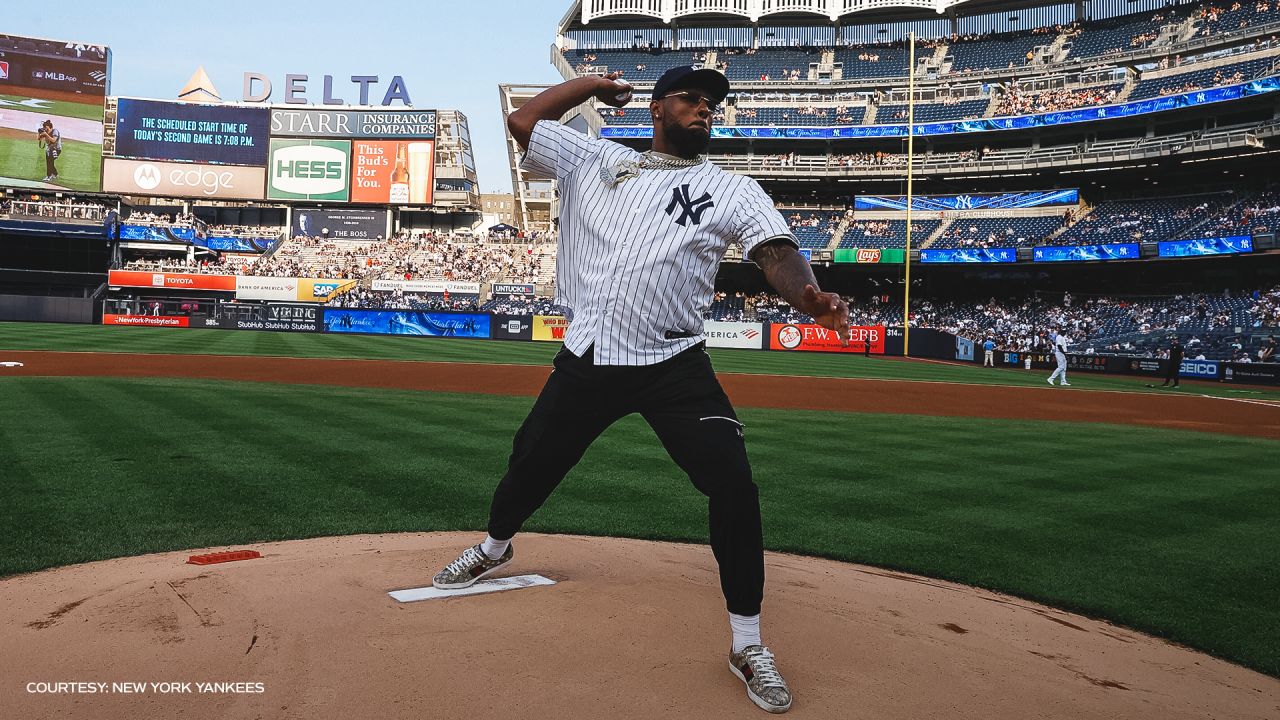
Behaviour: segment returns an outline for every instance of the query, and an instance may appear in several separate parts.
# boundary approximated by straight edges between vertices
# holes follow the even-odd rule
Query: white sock
[[[760,615],[746,616],[729,613],[730,623],[733,636],[732,651],[736,653],[751,645],[761,645],[760,630]]]
[[[487,557],[493,560],[499,559],[506,551],[511,542],[510,539],[503,541],[497,540],[487,535],[486,538],[481,545],[481,549]]]

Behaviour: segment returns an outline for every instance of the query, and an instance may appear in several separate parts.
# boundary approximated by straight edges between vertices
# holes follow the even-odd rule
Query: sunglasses
[[[674,97],[679,97],[694,105],[705,102],[709,111],[714,112],[718,112],[722,102],[697,92],[685,90],[679,90],[665,94],[662,99]]]

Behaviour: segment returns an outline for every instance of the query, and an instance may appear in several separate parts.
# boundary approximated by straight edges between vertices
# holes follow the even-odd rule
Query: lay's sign
[[[325,200],[341,202],[348,202],[350,191],[349,183],[351,148],[350,140],[305,140],[273,139],[270,144],[267,198],[283,200]]]

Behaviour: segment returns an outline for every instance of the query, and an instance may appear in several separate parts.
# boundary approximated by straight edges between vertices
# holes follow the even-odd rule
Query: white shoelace
[[[785,683],[774,665],[774,656],[768,648],[762,648],[757,651],[749,651],[746,656],[747,661],[752,669],[754,678],[759,680],[761,685],[765,687],[786,687]]]
[[[487,559],[473,546],[464,551],[459,558],[447,566],[445,572],[453,574],[460,572],[477,563]]]

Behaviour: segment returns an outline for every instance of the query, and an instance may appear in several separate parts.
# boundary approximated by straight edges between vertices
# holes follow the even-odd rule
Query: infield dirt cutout
[[[764,717],[726,666],[729,635],[713,557],[709,547],[615,539],[521,534],[508,575],[540,573],[557,585],[402,605],[386,593],[426,585],[434,572],[479,538],[478,533],[429,533],[311,539],[212,550],[255,549],[263,558],[210,566],[184,564],[195,550],[110,560],[0,579],[0,643],[9,661],[0,665],[0,703],[4,717],[33,718],[512,718]],[[972,587],[828,560],[769,553],[763,631],[797,697],[789,717],[898,719],[947,718],[1152,718],[1280,718],[1280,681],[1134,631]],[[1112,422],[1280,438],[1280,409],[1201,397],[728,374],[721,379],[737,405]],[[525,395],[537,393],[549,369],[542,367],[244,357],[222,357],[6,352],[25,367],[3,369],[3,375],[86,375],[191,377]]]

